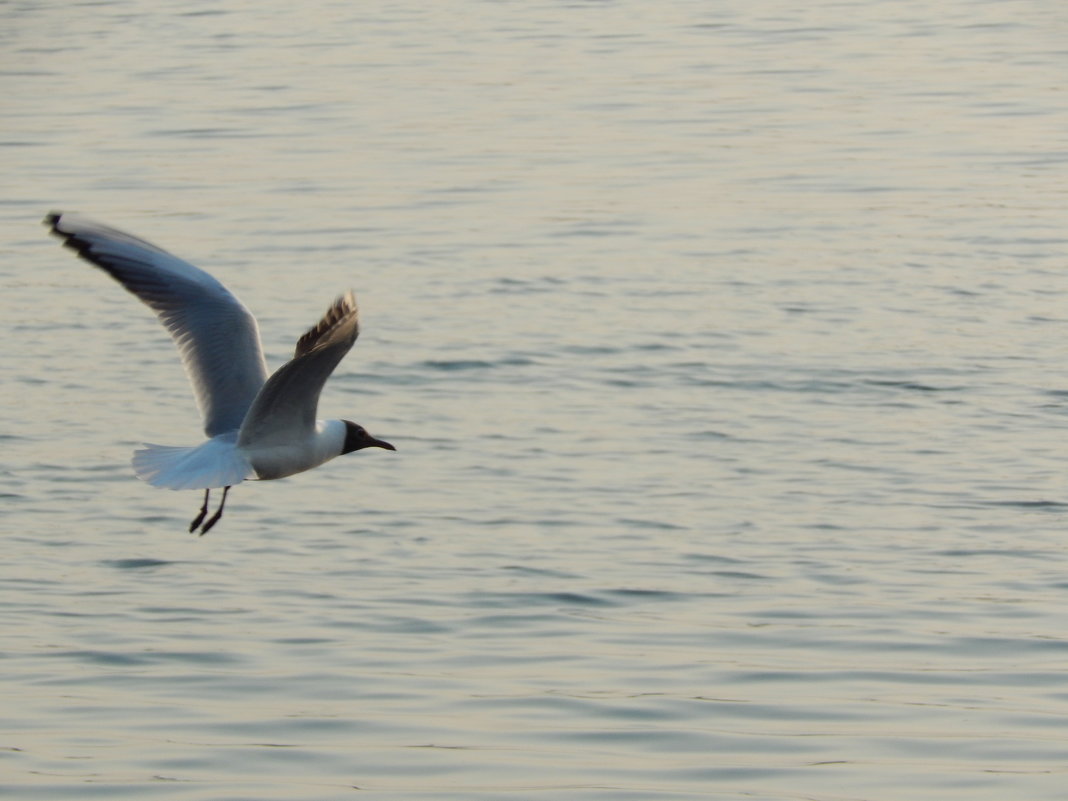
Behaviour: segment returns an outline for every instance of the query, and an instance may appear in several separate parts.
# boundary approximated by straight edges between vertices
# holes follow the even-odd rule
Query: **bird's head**
[[[343,454],[369,447],[377,447],[393,451],[397,450],[392,444],[376,438],[371,435],[360,425],[351,421],[345,420],[346,434],[342,452]]]

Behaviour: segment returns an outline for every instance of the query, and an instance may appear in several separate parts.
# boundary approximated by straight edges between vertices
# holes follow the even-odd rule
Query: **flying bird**
[[[136,476],[154,486],[176,490],[204,490],[204,501],[188,530],[205,534],[220,520],[230,488],[246,479],[278,479],[311,469],[340,455],[369,447],[397,450],[391,444],[372,436],[360,425],[348,420],[316,420],[318,400],[325,382],[356,341],[359,331],[357,307],[351,290],[337,298],[319,322],[298,339],[293,358],[268,377],[256,320],[242,303],[210,274],[146,241],[78,215],[51,212],[43,223],[81,258],[104,270],[154,311],[176,343],[201,412],[207,440],[197,446],[179,447],[148,444],[134,452],[132,463]],[[212,488],[224,490],[217,510],[205,522]]]

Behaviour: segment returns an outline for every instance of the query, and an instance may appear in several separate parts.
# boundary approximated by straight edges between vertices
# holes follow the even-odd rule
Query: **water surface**
[[[3,102],[0,299],[7,343],[0,440],[5,556],[0,563],[0,790],[20,799],[132,798],[210,801],[289,799],[820,799],[1062,799],[1068,759],[1068,501],[1063,450],[1068,439],[1065,10],[1047,2],[662,2],[195,4],[104,1],[0,4]],[[322,396],[322,415],[355,419],[399,447],[398,454],[361,452],[294,479],[237,487],[221,524],[202,540],[184,533],[200,497],[154,490],[134,480],[127,459],[138,442],[196,443],[200,423],[172,346],[150,314],[107,278],[62,250],[37,223],[52,208],[79,210],[157,242],[215,273],[258,315],[269,363],[276,367],[339,291],[356,289],[364,333]]]

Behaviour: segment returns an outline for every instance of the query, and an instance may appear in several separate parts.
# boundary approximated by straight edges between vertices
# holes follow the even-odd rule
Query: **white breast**
[[[344,423],[339,420],[319,420],[311,437],[284,443],[275,443],[260,446],[246,445],[242,447],[258,479],[265,480],[282,478],[314,468],[341,454],[345,440],[346,430]]]

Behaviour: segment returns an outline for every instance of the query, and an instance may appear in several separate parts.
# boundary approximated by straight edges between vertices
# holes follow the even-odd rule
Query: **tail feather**
[[[132,460],[134,471],[139,478],[154,486],[176,490],[218,488],[237,484],[253,475],[252,467],[236,446],[236,434],[218,436],[194,447],[181,447],[146,444],[144,448],[135,451]]]

